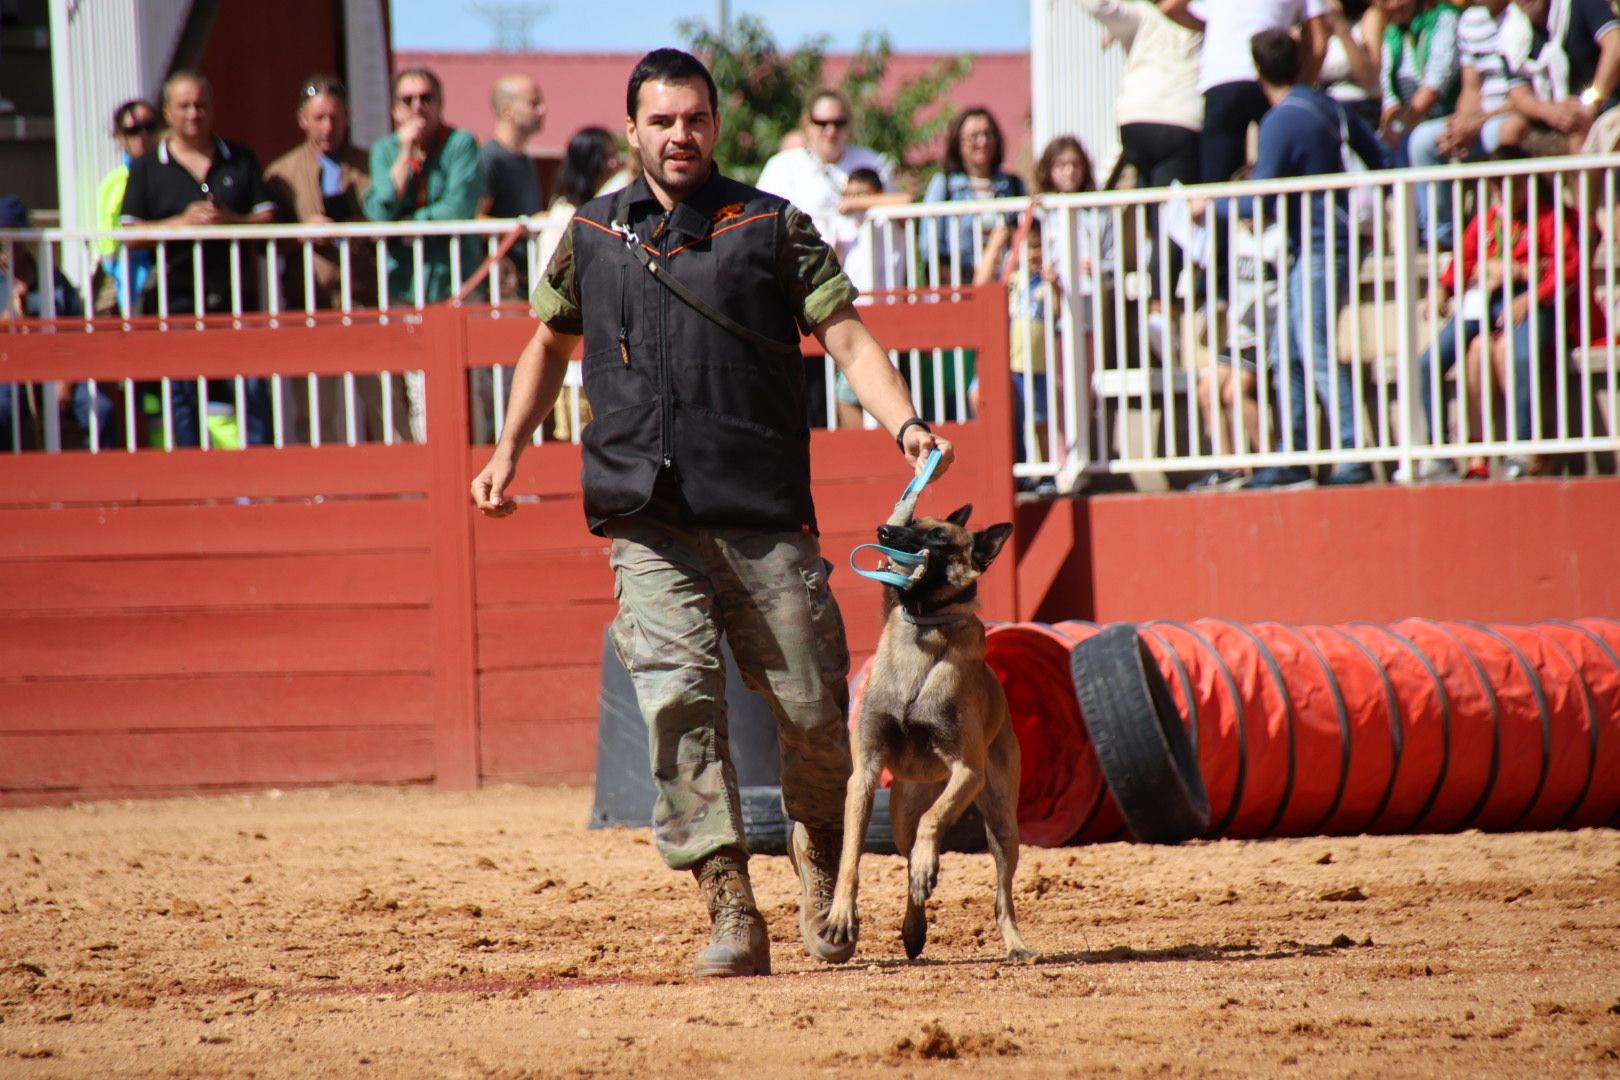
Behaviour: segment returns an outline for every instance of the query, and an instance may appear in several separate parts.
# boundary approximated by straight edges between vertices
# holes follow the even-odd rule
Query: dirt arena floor
[[[662,870],[644,831],[587,832],[588,790],[503,787],[472,793],[348,788],[0,812],[0,1077],[323,1077],[1098,1076],[1620,1076],[1620,832],[1194,843],[1177,849],[1113,845],[1026,852],[1017,880],[1024,936],[1046,955],[1033,966],[1004,963],[992,924],[989,857],[946,855],[925,960],[907,964],[897,935],[904,878],[900,859],[869,857],[863,864],[864,939],[852,965],[834,970],[808,960],[797,941],[795,885],[784,858],[756,858],[755,885],[771,923],[776,976],[714,983],[686,976],[688,960],[703,936],[691,879]]]

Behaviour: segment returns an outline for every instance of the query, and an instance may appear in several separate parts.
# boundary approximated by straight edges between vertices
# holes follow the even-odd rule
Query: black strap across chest
[[[630,255],[651,276],[680,300],[697,313],[741,340],[764,350],[784,355],[800,356],[798,341],[789,344],[755,331],[714,308],[699,297],[673,274],[662,269],[628,224],[629,208],[628,187],[617,198],[612,224],[615,231],[621,236]]]

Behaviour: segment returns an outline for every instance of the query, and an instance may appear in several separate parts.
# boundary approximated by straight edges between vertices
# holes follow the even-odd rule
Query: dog
[[[996,870],[996,920],[1009,960],[1033,960],[1037,955],[1024,944],[1016,924],[1012,888],[1019,852],[1017,813],[1020,773],[1020,751],[1001,684],[984,660],[986,632],[977,614],[977,579],[987,570],[1012,532],[1011,523],[996,524],[976,533],[967,529],[971,504],[942,519],[927,517],[878,527],[878,542],[895,550],[925,556],[905,587],[885,584],[885,622],[852,736],[853,771],[846,793],[843,845],[836,887],[823,936],[831,944],[853,943],[858,937],[857,893],[860,856],[882,770],[891,771],[890,815],[895,843],[908,860],[909,890],[901,934],[908,958],[915,960],[922,952],[927,938],[927,902],[938,881],[940,835],[974,802],[981,812]]]

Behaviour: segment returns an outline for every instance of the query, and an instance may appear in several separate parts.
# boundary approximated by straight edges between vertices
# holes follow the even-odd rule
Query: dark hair
[[[577,208],[595,196],[604,166],[613,156],[616,150],[615,140],[609,132],[599,127],[586,127],[575,133],[567,145],[564,162],[559,174],[556,195]]]
[[[1547,207],[1555,196],[1554,172],[1541,171],[1536,173],[1509,177],[1500,176],[1488,178],[1489,183],[1500,186],[1506,180],[1511,179],[1519,190],[1527,192],[1532,184],[1536,187],[1538,205]],[[1530,160],[1540,156],[1521,146],[1504,145],[1485,155],[1484,160],[1492,162],[1516,162]]]
[[[1272,86],[1292,86],[1298,82],[1301,64],[1299,44],[1290,32],[1282,29],[1268,29],[1255,34],[1251,40],[1251,53],[1259,78]]]
[[[954,117],[947,130],[942,163],[944,172],[951,174],[965,172],[960,149],[960,131],[967,121],[976,117],[982,117],[988,122],[994,144],[991,160],[991,173],[1000,171],[1003,160],[1005,144],[1001,128],[987,108],[975,105]]]
[[[632,71],[627,89],[627,117],[635,118],[640,88],[646,81],[677,82],[697,79],[702,81],[707,89],[712,112],[718,114],[718,91],[712,75],[699,59],[684,51],[671,48],[660,48],[647,53]]]
[[[846,184],[859,182],[870,185],[880,192],[886,190],[881,176],[875,169],[863,167],[851,171],[847,176]]]
[[[144,98],[136,98],[124,101],[113,111],[112,126],[114,135],[121,134],[126,121],[131,113],[139,108],[144,108],[149,111],[157,118],[160,110]]]
[[[1093,162],[1077,138],[1067,135],[1061,135],[1052,139],[1043,151],[1034,171],[1035,193],[1049,193],[1054,191],[1051,177],[1052,169],[1058,157],[1065,153],[1075,153],[1080,159],[1084,173],[1078,191],[1096,191],[1096,181]]]
[[[429,68],[418,66],[403,69],[395,73],[390,85],[390,99],[397,99],[400,84],[404,79],[414,77],[424,79],[429,82],[435,97],[441,105],[444,101],[443,86],[437,74]]]
[[[179,69],[169,75],[162,85],[160,97],[163,107],[167,106],[171,88],[182,83],[190,83],[197,86],[203,90],[211,103],[212,100],[212,86],[209,80],[198,71],[191,69]]]

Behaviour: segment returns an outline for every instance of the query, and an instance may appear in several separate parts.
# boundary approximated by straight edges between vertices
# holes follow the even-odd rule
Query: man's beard
[[[655,181],[667,194],[684,196],[699,188],[708,178],[713,168],[712,159],[702,162],[702,169],[683,176],[670,176],[665,169],[666,162],[662,158],[650,159],[646,151],[639,151],[643,173]]]

